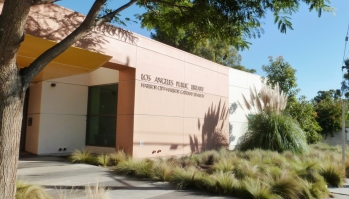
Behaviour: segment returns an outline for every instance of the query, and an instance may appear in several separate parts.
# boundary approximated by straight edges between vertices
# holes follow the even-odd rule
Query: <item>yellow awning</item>
[[[75,75],[79,74],[88,73],[95,70],[100,67],[104,64],[111,59],[111,56],[101,54],[78,48],[74,47],[70,47],[70,48],[48,64],[34,79],[32,82],[37,82],[50,79]],[[56,44],[55,42],[40,38],[29,35],[25,35],[25,39],[18,51],[17,63],[20,69],[21,68],[28,66],[40,55],[46,50]]]

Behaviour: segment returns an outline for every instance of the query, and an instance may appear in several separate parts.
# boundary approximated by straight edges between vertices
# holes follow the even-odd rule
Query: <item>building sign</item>
[[[141,74],[141,80],[145,81],[150,83],[141,83],[141,88],[153,89],[156,90],[168,92],[185,95],[196,97],[204,98],[204,94],[197,92],[202,92],[204,91],[204,87],[183,82],[180,82],[164,78],[159,77],[155,77],[155,79],[152,78],[151,75],[147,74]],[[154,82],[155,84],[152,84],[149,82]],[[163,85],[157,85],[156,84],[161,84]]]

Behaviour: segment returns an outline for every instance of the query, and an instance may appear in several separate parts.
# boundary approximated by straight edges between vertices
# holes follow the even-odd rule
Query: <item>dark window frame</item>
[[[86,131],[85,144],[86,146],[107,147],[115,147],[116,145],[116,136],[117,116],[117,112],[118,106],[117,108],[118,96],[118,83],[114,83],[112,84],[96,85],[88,87],[88,101],[87,105],[86,126]],[[102,87],[107,87],[109,86],[115,86],[116,88],[116,92],[115,111],[115,115],[113,112],[112,114],[108,113],[107,114],[101,113],[97,114],[95,113],[91,114],[91,108],[92,104],[91,100],[92,93],[91,93],[93,88]],[[111,136],[113,139],[112,145],[108,144],[96,144],[92,143],[95,142],[96,138],[95,137],[92,141],[89,136],[91,135],[90,128],[89,128],[91,124],[91,119],[94,117],[98,117],[98,119],[103,118],[110,117],[114,119],[115,123],[115,133],[111,135],[105,134],[100,134],[99,136],[99,132],[93,136],[98,137],[106,137]],[[98,126],[100,129],[100,124],[98,121]],[[101,96],[102,95],[98,96],[101,97]]]

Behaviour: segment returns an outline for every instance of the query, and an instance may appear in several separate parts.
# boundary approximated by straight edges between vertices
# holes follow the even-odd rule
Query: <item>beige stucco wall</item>
[[[228,108],[228,68],[179,50],[164,45],[157,42],[149,43],[144,38],[137,48],[135,98],[133,146],[133,156],[138,157],[149,157],[178,155],[187,154],[200,151],[203,149],[213,149],[213,142],[215,130],[219,132],[217,137],[228,138],[228,121],[225,113]],[[163,84],[155,82],[155,78],[163,78],[169,81],[173,81],[173,85]],[[187,91],[201,95],[202,97],[198,97],[182,94],[183,91]],[[187,89],[176,86],[177,82],[189,83]],[[203,87],[203,91],[191,90],[191,85]],[[142,79],[142,75],[149,75],[151,79],[149,81]],[[150,89],[143,86],[148,85],[156,86],[156,89]],[[175,89],[177,92],[169,92],[163,89]]]

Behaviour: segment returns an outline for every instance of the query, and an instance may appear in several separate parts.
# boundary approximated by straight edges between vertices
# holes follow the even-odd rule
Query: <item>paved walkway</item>
[[[111,199],[175,199],[179,198],[184,199],[235,199],[232,197],[223,197],[210,195],[201,191],[180,191],[176,189],[168,183],[164,182],[154,182],[119,176],[105,168],[82,164],[73,164],[62,158],[56,157],[24,156],[20,158],[18,170],[18,179],[33,184],[43,185],[50,194],[55,197],[61,194],[71,193],[73,187],[73,195],[81,195],[82,191],[86,185],[95,186],[93,185],[105,186],[109,187]],[[349,199],[349,180],[343,188],[330,188],[331,193],[338,199]]]

